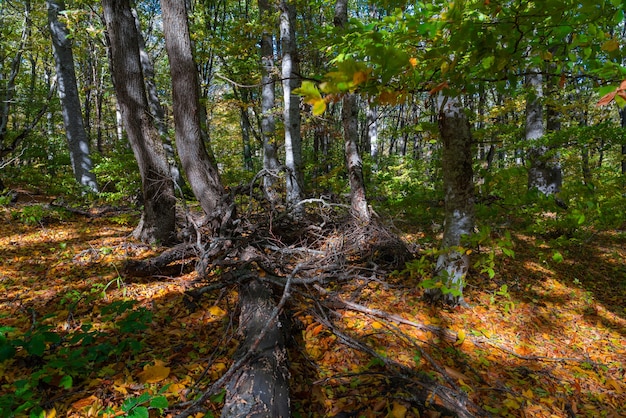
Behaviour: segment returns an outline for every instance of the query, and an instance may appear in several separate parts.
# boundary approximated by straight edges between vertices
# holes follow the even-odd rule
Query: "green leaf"
[[[45,340],[45,336],[42,334],[35,334],[24,346],[29,354],[40,357],[44,354],[46,347]]]
[[[150,403],[150,407],[155,408],[166,408],[170,405],[169,404],[166,397],[164,396],[158,396],[151,399]]]
[[[563,256],[562,255],[559,251],[555,251],[555,252],[552,256],[552,258],[555,262],[560,263],[564,260]]]
[[[11,358],[15,355],[16,351],[12,344],[10,344],[8,340],[0,339],[0,362],[7,360]]]
[[[59,386],[63,388],[68,389],[72,388],[73,382],[73,380],[71,376],[66,375],[62,377],[59,383]]]
[[[141,406],[143,407],[138,407],[132,410],[127,416],[129,418],[149,418],[149,413],[148,408]]]

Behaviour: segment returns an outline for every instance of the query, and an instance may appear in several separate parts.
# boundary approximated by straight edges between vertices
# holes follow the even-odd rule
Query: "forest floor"
[[[571,240],[555,249],[548,241],[512,230],[514,258],[497,253],[493,277],[473,269],[464,295],[471,308],[448,309],[423,302],[419,275],[408,271],[323,286],[336,297],[369,310],[341,309],[331,318],[321,318],[312,307],[295,298],[288,311],[296,324],[290,346],[292,408],[295,416],[436,417],[450,416],[436,410],[437,398],[433,395],[432,407],[420,405],[412,379],[403,381],[400,374],[388,372],[384,357],[467,394],[468,399],[495,416],[526,417],[626,417],[626,231],[594,231],[587,239]],[[21,198],[17,205],[0,208],[0,358],[8,358],[0,364],[0,410],[43,410],[40,416],[149,416],[174,415],[172,407],[189,400],[228,369],[237,346],[237,294],[232,286],[209,292],[192,304],[184,292],[198,286],[193,269],[181,264],[182,274],[132,278],[120,274],[127,258],[141,259],[158,254],[160,249],[133,242],[129,237],[137,213],[115,212],[88,217],[59,211],[40,213],[30,201]],[[417,249],[429,232],[415,227],[405,229],[402,238]],[[346,344],[338,335],[348,335],[371,349],[369,354]],[[219,415],[223,395],[214,396],[206,416]],[[30,197],[49,202],[49,197]],[[445,330],[440,334],[427,329]]]

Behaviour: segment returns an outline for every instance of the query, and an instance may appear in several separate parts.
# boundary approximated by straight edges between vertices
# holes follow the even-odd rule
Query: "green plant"
[[[29,366],[31,370],[23,370],[21,374],[24,378],[12,381],[4,385],[5,392],[0,397],[0,416],[16,416],[29,415],[33,417],[42,416],[43,412],[40,406],[43,394],[41,390],[42,384],[53,384],[65,389],[71,389],[76,380],[84,380],[93,371],[99,368],[113,356],[117,360],[142,350],[142,342],[134,337],[148,327],[152,320],[152,313],[143,307],[137,308],[135,301],[117,301],[101,308],[101,313],[106,320],[112,322],[116,331],[102,331],[94,329],[90,324],[84,323],[79,329],[65,333],[53,330],[51,326],[43,324],[48,317],[42,318],[26,332],[21,333],[15,327],[0,327],[0,362],[9,362],[4,370],[11,370],[11,363],[18,361]],[[149,397],[149,407],[158,409],[168,407],[163,396]],[[76,298],[76,294],[69,294],[65,300],[69,302]],[[127,412],[135,410],[142,401],[134,404]],[[141,415],[143,410],[139,409],[137,417],[148,416]]]
[[[34,205],[26,206],[20,210],[12,211],[12,217],[17,220],[27,225],[36,225],[41,223],[47,211],[45,210],[43,205],[39,204]]]
[[[511,296],[508,290],[508,286],[504,283],[501,287],[490,296],[490,304],[493,305],[498,301],[502,306],[504,311],[507,315],[511,313],[515,307],[515,303],[511,300]]]
[[[160,412],[169,406],[167,399],[162,394],[166,388],[166,387],[159,391],[159,395],[152,395],[147,392],[142,393],[139,397],[127,398],[122,405],[122,411],[126,412],[128,418],[149,418],[149,409],[155,409]]]

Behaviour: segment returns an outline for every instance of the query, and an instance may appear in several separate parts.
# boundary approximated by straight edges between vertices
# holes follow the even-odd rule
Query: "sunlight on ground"
[[[603,239],[600,245],[589,244],[558,263],[551,258],[552,248],[523,237],[525,249],[518,246],[515,259],[502,259],[494,279],[472,272],[466,297],[473,307],[459,310],[438,309],[423,303],[417,280],[398,274],[384,281],[359,279],[335,289],[340,298],[445,331],[441,334],[350,310],[338,310],[340,316],[331,318],[335,330],[361,342],[384,360],[377,359],[346,345],[304,305],[294,307],[300,328],[292,332],[298,345],[291,348],[292,397],[295,410],[315,416],[328,416],[344,411],[358,411],[361,416],[417,417],[415,393],[420,390],[386,371],[385,359],[410,372],[429,376],[441,385],[453,385],[465,392],[470,400],[498,416],[566,417],[624,416],[626,401],[625,367],[626,313],[624,309],[624,250],[617,240]],[[130,228],[112,223],[105,218],[68,220],[46,225],[25,226],[11,220],[5,212],[5,226],[0,234],[0,325],[10,338],[28,334],[33,327],[47,325],[59,333],[80,334],[115,354],[102,353],[84,368],[73,371],[73,384],[63,388],[58,377],[30,389],[50,400],[44,407],[64,416],[117,415],[125,399],[136,398],[145,392],[165,397],[170,405],[191,399],[195,386],[203,387],[224,374],[238,345],[235,333],[236,292],[208,294],[192,304],[184,295],[196,274],[128,280],[119,274],[127,257],[144,257],[156,253],[152,248],[127,245]],[[19,348],[16,357],[0,364],[0,398],[17,383],[43,367],[46,360],[55,357],[62,368],[67,360],[54,343],[47,342],[42,362]],[[139,303],[125,307],[118,304],[133,300]],[[542,261],[535,251],[547,253]],[[127,343],[123,352],[114,350]],[[149,326],[133,328],[145,321]]]

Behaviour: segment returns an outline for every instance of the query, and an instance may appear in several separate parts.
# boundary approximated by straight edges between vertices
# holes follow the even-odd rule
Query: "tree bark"
[[[151,113],[154,118],[156,128],[161,137],[173,180],[178,187],[183,187],[182,179],[180,171],[176,161],[174,149],[168,134],[168,130],[165,118],[165,112],[160,100],[155,80],[155,74],[154,65],[146,49],[145,40],[142,33],[139,19],[135,9],[132,9],[137,29],[139,44],[140,56],[146,89],[148,104]]]
[[[370,223],[371,217],[367,201],[362,166],[362,160],[358,150],[358,110],[357,97],[351,93],[346,93],[342,99],[342,122],[344,134],[344,145],[346,164],[348,173],[350,188],[351,211],[354,218],[363,223]],[[334,24],[336,27],[343,28],[347,25],[348,16],[347,11],[347,0],[337,0],[335,6]]]
[[[441,253],[438,258],[435,270],[435,278],[444,285],[426,288],[425,296],[433,301],[441,300],[446,304],[453,306],[461,305],[466,306],[463,296],[463,289],[466,275],[469,268],[469,255],[460,247],[462,238],[472,234],[474,226],[474,204],[472,158],[471,146],[472,140],[469,122],[457,98],[443,98],[439,111],[439,128],[443,145],[442,159],[443,182],[445,193],[445,215],[443,239],[441,246]]]
[[[261,67],[261,129],[263,145],[263,168],[266,172],[263,178],[263,185],[266,196],[271,203],[276,203],[279,199],[279,195],[276,189],[277,177],[280,166],[277,155],[277,147],[275,135],[275,119],[273,113],[275,97],[275,83],[273,74],[274,63],[273,35],[268,32],[263,32],[260,43]],[[258,0],[258,5],[261,22],[265,22],[270,17],[272,12],[268,0]]]
[[[84,125],[74,65],[74,59],[69,34],[66,27],[58,18],[58,14],[66,9],[63,0],[47,0],[48,14],[48,20],[56,66],[58,93],[61,101],[63,118],[73,172],[76,180],[80,185],[93,192],[97,192],[98,188],[95,175],[91,172],[93,167],[89,152],[90,146],[89,139]]]
[[[299,83],[297,76],[299,69],[295,36],[295,5],[285,0],[280,1],[280,30],[282,49],[282,80],[284,107],[283,112],[285,136],[286,197],[287,204],[292,205],[295,217],[303,215],[304,205],[297,205],[302,196],[302,175],[301,171],[302,157],[302,149],[300,128],[301,124],[300,111],[300,96],[292,94],[292,91],[298,87]]]
[[[527,77],[527,83],[531,91],[531,98],[527,100],[526,109],[526,139],[529,143],[528,159],[530,162],[530,167],[528,173],[528,190],[535,189],[547,196],[554,195],[560,190],[562,182],[562,176],[559,163],[549,155],[549,146],[536,143],[544,136],[543,105],[542,101],[543,93],[543,78],[540,73],[535,72]]]
[[[228,382],[226,400],[221,414],[223,418],[243,417],[248,418],[263,418],[290,417],[289,378],[288,358],[284,345],[283,327],[277,317],[272,322],[272,314],[275,308],[271,293],[263,283],[256,279],[240,287],[239,304],[241,308],[239,328],[244,337],[239,349],[235,356],[235,360],[240,359],[251,351],[255,354],[238,369]],[[264,328],[268,328],[265,334],[259,339]]]
[[[223,186],[217,168],[209,156],[202,137],[201,114],[197,68],[193,58],[186,8],[183,2],[175,0],[162,0],[161,4],[166,48],[170,63],[170,71],[172,83],[173,107],[177,148],[182,165],[192,189],[206,216],[206,223],[214,234],[222,234],[223,230],[231,221],[232,211],[228,195]]]
[[[168,243],[175,238],[175,201],[173,185],[163,146],[155,126],[148,106],[139,53],[139,44],[137,30],[128,0],[102,0],[104,14],[111,51],[111,70],[123,122],[141,174],[144,206],[140,222],[134,232],[134,236],[142,241]]]

